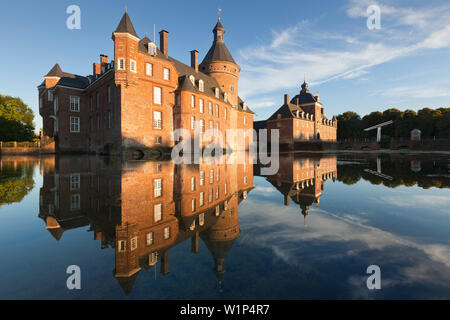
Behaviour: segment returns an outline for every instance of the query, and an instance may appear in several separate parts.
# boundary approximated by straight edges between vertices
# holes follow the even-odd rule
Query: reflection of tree
[[[359,165],[355,165],[351,164],[353,165],[342,165],[338,166],[338,169],[337,180],[343,182],[343,183],[348,185],[352,185],[358,182],[361,178],[362,169],[361,169]]]
[[[2,165],[2,169],[0,172],[0,206],[6,204],[10,204],[15,202],[19,202],[32,190],[34,186],[33,173],[33,166],[30,165],[18,164],[14,167],[10,164],[7,163]]]
[[[450,188],[450,178],[447,171],[447,161],[422,161],[420,172],[415,172],[411,170],[411,159],[391,159],[387,157],[382,159],[381,165],[382,173],[392,177],[392,180],[388,180],[364,171],[364,169],[371,168],[374,170],[377,167],[375,159],[371,159],[368,164],[354,164],[338,165],[338,180],[346,184],[350,185],[358,182],[361,178],[375,185],[383,185],[390,188],[395,188],[399,186],[405,186],[409,187],[417,185],[422,188],[427,189],[432,187],[439,188]]]

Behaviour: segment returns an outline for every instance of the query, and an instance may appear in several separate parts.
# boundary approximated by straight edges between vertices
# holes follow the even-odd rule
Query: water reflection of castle
[[[278,191],[284,195],[284,203],[287,207],[291,200],[300,206],[302,214],[306,225],[306,217],[309,212],[309,208],[315,203],[319,206],[321,194],[324,189],[324,182],[331,178],[334,182],[337,177],[337,165],[336,156],[324,156],[308,157],[292,153],[290,154],[280,155],[280,166],[277,174],[265,177]],[[254,174],[259,175],[259,170],[257,167]]]
[[[136,278],[141,269],[150,269],[160,263],[161,273],[165,275],[169,273],[169,252],[171,248],[190,238],[193,254],[199,251],[199,237],[203,240],[214,258],[215,268],[219,283],[224,272],[225,257],[240,234],[238,215],[238,205],[253,187],[253,165],[221,164],[175,165],[171,162],[132,162],[122,163],[91,157],[64,157],[56,159],[54,165],[44,167],[43,186],[40,192],[40,210],[39,217],[45,221],[47,229],[58,242],[65,231],[89,225],[95,240],[100,240],[102,248],[115,247],[115,265],[114,276],[126,294],[130,293]]]
[[[162,275],[169,274],[169,253],[170,249],[189,239],[192,253],[198,253],[200,237],[213,256],[214,268],[220,287],[225,268],[225,259],[234,242],[240,235],[238,212],[239,205],[253,187],[254,169],[257,175],[259,168],[250,164],[220,164],[178,165],[168,161],[154,162],[147,161],[125,162],[87,156],[83,157],[61,157],[43,168],[43,186],[40,193],[40,216],[45,222],[46,228],[55,239],[59,240],[67,230],[88,226],[103,248],[115,248],[115,263],[114,276],[126,294],[130,293],[137,276],[142,269],[156,268],[159,262]],[[286,206],[291,200],[300,205],[302,214],[306,217],[310,206],[315,203],[319,203],[324,181],[329,178],[336,178],[336,157],[299,157],[292,155],[280,157],[280,171],[275,175],[266,177],[284,196]]]

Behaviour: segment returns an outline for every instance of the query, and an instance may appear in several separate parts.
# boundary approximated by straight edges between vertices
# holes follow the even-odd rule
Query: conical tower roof
[[[205,62],[222,61],[232,62],[232,63],[236,64],[232,56],[226,46],[223,37],[225,30],[219,19],[216,25],[213,30],[214,36],[214,40],[212,45],[202,62],[203,65]]]
[[[64,76],[64,73],[58,63],[56,63],[52,68],[45,76],[46,77],[60,77],[60,78]]]
[[[115,29],[115,33],[128,33],[136,37],[138,37],[132,23],[130,18],[127,13],[128,12],[125,12],[116,30]]]

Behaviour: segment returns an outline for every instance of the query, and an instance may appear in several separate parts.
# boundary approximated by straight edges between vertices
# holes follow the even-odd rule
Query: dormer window
[[[199,91],[204,92],[204,84],[203,80],[199,80]]]
[[[247,110],[247,104],[245,101],[243,104],[243,110]]]
[[[224,93],[224,102],[228,102],[228,100],[227,93]]]
[[[216,87],[215,90],[215,97],[218,98],[219,98],[219,88]]]
[[[157,52],[156,44],[152,42],[151,41],[148,45],[148,53],[153,56],[154,56],[158,53]]]
[[[195,78],[192,74],[191,76],[190,74],[189,79],[194,87],[195,87]]]

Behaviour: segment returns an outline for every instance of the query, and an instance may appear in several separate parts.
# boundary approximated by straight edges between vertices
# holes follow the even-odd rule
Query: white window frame
[[[170,227],[165,227],[164,230],[164,239],[166,240],[170,238]]]
[[[70,209],[72,211],[76,210],[80,210],[81,206],[81,198],[80,194],[71,194]]]
[[[138,245],[138,239],[136,235],[135,237],[131,238],[130,243],[131,251],[133,251],[137,249]]]
[[[208,105],[209,109],[209,113],[212,117],[213,115],[213,106],[212,102],[209,102]]]
[[[147,246],[152,245],[154,242],[154,236],[153,232],[149,232],[148,234],[147,232],[146,238],[146,242]]]
[[[203,99],[199,99],[199,111],[200,113],[204,113],[204,103]]]
[[[200,119],[200,132],[203,133],[205,132],[205,126],[204,119]]]
[[[70,175],[70,190],[79,190],[80,188],[80,173],[74,173]]]
[[[199,197],[199,206],[203,206],[204,204],[204,192],[200,192]]]
[[[155,179],[153,180],[154,184],[154,197],[157,198],[162,196],[162,179]]]
[[[194,108],[195,108],[195,95],[192,95],[191,98],[191,107]]]
[[[127,69],[125,67],[125,58],[118,58],[117,61],[117,70],[123,70]]]
[[[204,171],[200,171],[200,186],[203,186],[205,182],[205,173]]]
[[[196,209],[196,200],[195,198],[191,200],[191,209],[193,213]]]
[[[154,104],[162,105],[162,88],[155,86],[154,89],[154,98],[153,96]]]
[[[71,94],[70,99],[70,111],[73,112],[80,112],[80,97],[78,96],[72,96]]]
[[[130,60],[130,71],[136,73],[137,71],[137,62],[135,60],[131,59]]]
[[[154,111],[153,114],[154,125],[154,129],[162,129],[162,112],[160,111]]]
[[[73,133],[79,133],[80,131],[80,117],[70,117],[70,132]],[[73,120],[78,120],[75,122],[73,122]]]
[[[163,71],[163,79],[166,80],[170,80],[170,69],[168,68],[164,68]]]
[[[153,75],[153,64],[149,63],[146,63],[146,75],[151,76]]]
[[[154,205],[154,222],[158,222],[162,220],[162,203],[159,203]]]
[[[210,169],[210,174],[209,181],[211,185],[214,181],[214,169]]]
[[[195,177],[191,177],[191,191],[195,191],[196,184]]]

